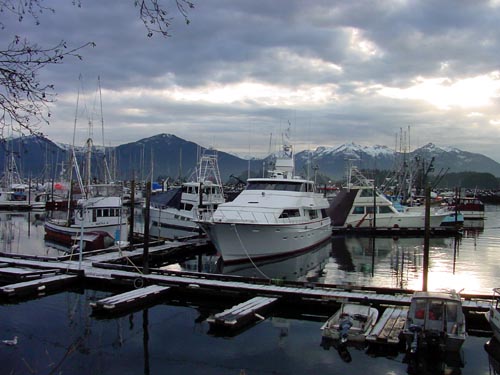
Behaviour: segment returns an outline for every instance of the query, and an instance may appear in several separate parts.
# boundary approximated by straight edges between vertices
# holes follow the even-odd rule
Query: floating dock
[[[65,274],[61,274],[48,277],[40,277],[39,279],[11,284],[0,287],[0,295],[8,297],[24,297],[32,295],[37,296],[44,295],[48,292],[53,292],[57,290],[61,290],[66,289],[71,286],[75,285],[79,278],[77,275]]]
[[[251,322],[265,319],[262,315],[265,311],[269,310],[271,306],[277,302],[279,298],[265,297],[255,297],[251,299],[235,306],[220,313],[210,316],[207,321],[213,329],[223,328],[224,329],[236,330],[241,328]]]
[[[90,303],[94,314],[105,314],[109,313],[113,314],[125,311],[138,307],[143,307],[147,304],[151,304],[157,301],[167,293],[171,288],[157,285],[151,285],[149,286],[132,290],[121,294],[115,295]]]
[[[332,229],[332,235],[361,235],[365,236],[370,235],[384,237],[406,237],[422,235],[426,232],[424,227],[378,227],[374,228],[368,227],[364,227],[360,228],[356,227],[334,227]],[[437,227],[429,228],[430,235],[434,237],[451,236],[460,235],[462,232],[462,228],[454,226],[445,226],[441,227]]]
[[[142,268],[135,265],[130,266],[130,259],[139,259],[142,255],[142,248],[89,255],[85,255],[81,261],[73,259],[58,260],[54,258],[0,254],[1,270],[15,278],[16,282],[0,287],[0,298],[9,300],[28,297],[37,298],[46,294],[70,289],[76,286],[83,287],[93,286],[106,290],[118,289],[127,291],[92,303],[92,309],[97,314],[124,313],[151,306],[158,302],[167,303],[172,297],[177,301],[199,298],[209,302],[222,299],[236,302],[233,306],[215,314],[206,321],[212,326],[239,329],[263,319],[268,315],[283,313],[304,316],[328,317],[344,302],[369,303],[385,311],[368,341],[391,344],[396,342],[398,330],[402,328],[413,291],[384,288],[357,287],[317,283],[249,278],[238,276],[193,272],[172,271],[153,268],[146,274],[142,273]],[[465,313],[480,313],[488,311],[491,303],[491,296],[480,295],[462,295],[463,301],[462,305]],[[182,252],[183,246],[191,252],[196,244],[166,243],[149,249],[151,257],[163,257],[174,252]]]

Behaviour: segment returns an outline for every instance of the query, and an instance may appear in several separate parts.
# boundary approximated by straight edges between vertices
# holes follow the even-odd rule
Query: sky
[[[51,122],[39,128],[50,140],[71,144],[75,133],[75,143],[83,145],[89,128],[95,143],[116,146],[163,133],[169,133],[201,145],[240,155],[266,156],[279,141],[290,124],[291,140],[297,150],[313,150],[319,146],[330,147],[350,142],[368,146],[383,145],[396,149],[412,150],[428,143],[484,154],[500,163],[500,26],[500,0],[439,0],[336,1],[330,0],[194,0],[195,8],[189,11],[188,25],[171,0],[163,1],[172,18],[171,37],[148,36],[132,0],[82,0],[78,2],[47,0],[43,3],[56,12],[43,11],[37,25],[29,17],[19,22],[4,11],[0,16],[5,28],[0,34],[0,41],[6,46],[15,34],[44,46],[53,45],[64,39],[71,47],[91,41],[96,45],[81,50],[82,59],[68,58],[61,64],[48,67],[40,72],[41,82],[55,84],[56,102],[51,105]]]

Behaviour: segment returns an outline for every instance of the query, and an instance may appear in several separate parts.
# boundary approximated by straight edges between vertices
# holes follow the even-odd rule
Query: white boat
[[[43,209],[46,207],[47,195],[45,192],[36,191],[29,188],[28,185],[22,186],[13,186],[7,189],[0,189],[0,209],[12,209],[16,210],[33,209]]]
[[[108,184],[100,185],[89,185],[88,190],[88,196],[77,200],[77,207],[73,210],[69,219],[59,219],[51,218],[46,220],[44,225],[45,229],[45,239],[70,246],[78,242],[74,240],[80,237],[81,233],[105,231],[116,241],[126,238],[126,222],[123,218],[122,211],[121,190],[121,186]]]
[[[465,318],[462,308],[462,303],[460,295],[454,291],[438,291],[434,292],[422,291],[418,291],[413,294],[407,320],[403,331],[409,352],[413,353],[417,352],[420,348],[434,350],[438,350],[442,352],[454,352],[459,351],[467,336]]]
[[[26,210],[27,209],[44,209],[46,204],[47,197],[44,191],[39,191],[28,184],[23,183],[23,182],[17,167],[13,151],[6,151],[10,153],[10,157],[6,157],[4,171],[2,176],[0,179],[0,209]]]
[[[294,159],[292,145],[285,143],[277,157],[269,178],[249,178],[246,187],[233,201],[220,204],[210,219],[198,221],[222,256],[224,263],[244,262],[267,259],[305,251],[331,238],[331,222],[326,212],[328,201],[323,195],[316,192],[314,182],[309,180],[294,176]]]
[[[50,218],[45,221],[45,239],[67,245],[74,245],[76,240],[80,239],[82,243],[87,232],[106,232],[113,238],[115,242],[124,240],[126,236],[127,223],[123,216],[122,207],[123,186],[111,182],[111,175],[107,165],[105,154],[102,160],[105,173],[104,179],[105,183],[101,184],[93,183],[91,163],[94,147],[92,138],[86,139],[86,155],[84,175],[82,176],[77,160],[74,143],[72,149],[70,175],[68,186],[72,186],[74,171],[79,189],[82,195],[76,202],[76,208],[70,209],[73,197],[68,197],[68,210],[66,219]],[[88,126],[93,127],[90,120]],[[72,194],[72,188],[67,192]],[[75,132],[76,130],[76,118],[75,120]],[[100,92],[100,81],[99,83],[99,94]]]
[[[329,318],[325,324],[321,327],[323,340],[333,340],[342,343],[364,343],[366,339],[373,329],[378,319],[378,310],[368,305],[353,303],[343,303],[337,312]]]
[[[150,235],[163,238],[172,239],[179,237],[198,235],[202,232],[200,226],[193,220],[204,219],[209,219],[220,204],[225,202],[223,188],[217,161],[217,155],[215,151],[206,150],[201,157],[191,182],[184,183],[179,187],[174,187],[164,192],[155,194],[151,199],[150,208]]]
[[[489,310],[487,314],[487,318],[493,332],[494,337],[500,342],[500,288],[493,288],[493,296],[492,303]]]
[[[403,212],[398,211],[391,201],[375,189],[375,194],[373,182],[367,179],[353,166],[350,171],[349,182],[347,188],[339,192],[337,196],[330,205],[329,214],[332,220],[332,224],[337,227],[354,228],[425,228],[425,214],[424,209],[412,210],[407,210]],[[449,212],[445,210],[431,211],[429,226],[433,228],[439,227]]]

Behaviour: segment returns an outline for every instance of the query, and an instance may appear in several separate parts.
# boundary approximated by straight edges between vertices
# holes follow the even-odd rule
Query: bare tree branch
[[[140,17],[144,24],[148,33],[148,37],[152,37],[156,33],[158,33],[166,37],[172,36],[169,31],[173,17],[169,16],[167,9],[162,3],[162,0],[135,0],[135,6],[139,8]],[[190,23],[188,16],[188,9],[194,9],[194,3],[188,0],[175,0],[176,6],[178,10],[185,19],[186,24]]]
[[[44,47],[30,42],[26,39],[16,35],[5,49],[0,49],[0,141],[8,136],[5,131],[16,131],[22,134],[40,134],[39,129],[42,124],[48,124],[51,116],[49,109],[49,104],[55,101],[54,85],[42,83],[39,78],[39,71],[50,65],[61,64],[67,57],[83,59],[79,52],[86,47],[95,46],[95,42],[89,42],[76,47],[68,47],[67,42],[62,39],[56,46]],[[148,37],[157,33],[163,36],[170,36],[169,29],[172,20],[162,0],[134,0],[134,4],[139,10],[139,15],[146,28]],[[27,22],[30,17],[36,25],[40,25],[40,15],[46,12],[54,13],[55,9],[45,6],[44,0],[0,0],[0,17],[15,17],[18,22]],[[194,9],[194,4],[188,0],[175,0],[176,7],[189,25],[188,9]],[[81,7],[81,0],[72,0],[72,4],[76,7]],[[5,29],[6,25],[0,20],[0,29]]]

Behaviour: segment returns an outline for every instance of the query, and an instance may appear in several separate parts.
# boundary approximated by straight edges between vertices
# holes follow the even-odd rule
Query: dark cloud
[[[37,27],[29,18],[20,23],[4,14],[0,18],[6,27],[0,39],[5,45],[14,34],[25,36],[39,44],[52,45],[63,39],[71,46],[78,46],[92,40],[97,46],[80,51],[84,60],[71,59],[43,71],[41,77],[46,82],[54,83],[58,94],[51,125],[42,129],[51,139],[68,143],[72,138],[78,88],[89,96],[84,101],[88,111],[79,111],[83,128],[90,113],[94,112],[97,78],[101,78],[104,120],[107,142],[114,145],[129,142],[160,133],[171,133],[206,146],[212,145],[229,152],[265,154],[268,150],[270,134],[276,136],[290,120],[293,124],[293,138],[303,147],[329,146],[347,142],[393,145],[396,133],[410,125],[414,146],[431,142],[483,153],[500,161],[500,154],[496,142],[500,120],[498,97],[500,86],[498,49],[500,4],[490,1],[427,1],[405,0],[371,1],[242,1],[219,0],[195,2],[195,9],[190,11],[188,26],[171,1],[167,3],[173,19],[170,38],[148,37],[133,1],[109,1],[81,0],[81,8],[69,2],[50,2],[56,13],[44,12]],[[459,90],[458,83],[485,76],[483,84]],[[473,106],[474,99],[486,94],[484,101]],[[443,83],[431,85],[431,79],[443,79]],[[430,85],[424,93],[419,81]],[[441,91],[442,102],[433,96]]]

